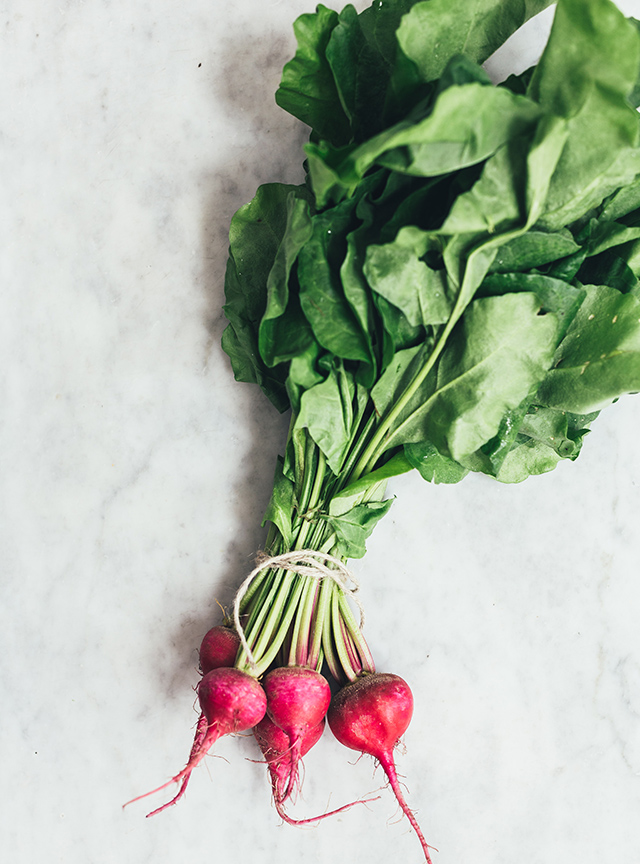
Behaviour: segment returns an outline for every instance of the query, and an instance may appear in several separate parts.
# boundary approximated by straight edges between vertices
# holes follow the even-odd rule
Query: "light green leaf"
[[[411,225],[401,229],[393,242],[382,245],[371,244],[367,250],[363,271],[371,288],[401,310],[412,326],[446,323],[451,313],[452,304],[448,294],[448,284],[445,270],[433,270],[422,258],[434,244],[434,238],[429,234]]]
[[[330,468],[335,474],[339,474],[350,440],[354,418],[354,401],[356,394],[356,387],[350,374],[341,365],[335,364],[325,380],[302,393],[300,401],[300,411],[295,422],[295,429],[306,428],[313,440],[323,452]]]
[[[609,286],[597,286],[585,286],[587,295],[564,339],[558,347],[552,369],[547,375],[536,396],[536,401],[544,405],[584,415],[599,410],[623,394],[640,391],[640,302],[633,295],[624,295]]]
[[[448,457],[441,454],[432,442],[427,441],[419,443],[404,445],[404,454],[411,466],[417,469],[423,478],[429,482],[449,484],[457,483],[468,474],[468,469]]]
[[[557,323],[553,315],[539,315],[539,300],[532,294],[508,294],[503,296],[478,299],[468,307],[442,355],[437,372],[437,382],[428,379],[416,393],[388,439],[388,446],[431,440],[439,451],[458,461],[477,450],[495,435],[505,413],[521,404],[524,398],[538,386],[551,362],[556,341]]]
[[[272,522],[279,530],[286,548],[290,548],[292,535],[291,525],[294,502],[294,482],[283,473],[283,458],[278,456],[272,493],[262,524],[263,526],[268,522]]]
[[[529,19],[551,4],[552,0],[429,0],[416,4],[408,15],[404,17],[398,30],[397,37],[403,52],[414,61],[423,80],[428,81],[439,78],[451,56],[461,53],[478,63],[483,63],[518,29]]]
[[[632,180],[639,171],[636,149],[640,134],[640,118],[626,99],[635,82],[640,58],[640,35],[610,0],[559,0],[550,37],[530,84],[528,94],[548,112],[567,119],[569,136],[550,185],[540,222],[550,228],[566,225],[600,202],[616,188]]]
[[[393,499],[379,502],[372,502],[355,506],[344,514],[340,516],[328,516],[327,520],[337,535],[337,542],[333,553],[348,558],[362,558],[366,552],[366,542],[376,525],[387,512],[393,503]]]

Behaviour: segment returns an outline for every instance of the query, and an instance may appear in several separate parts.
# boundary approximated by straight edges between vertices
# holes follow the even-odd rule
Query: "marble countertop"
[[[378,800],[306,830],[282,825],[270,802],[267,777],[251,738],[222,740],[195,776],[183,802],[155,819],[146,820],[144,803],[122,810],[122,802],[165,781],[186,762],[195,721],[196,646],[248,570],[265,534],[260,524],[287,426],[255,388],[235,383],[219,344],[228,222],[261,181],[299,181],[303,128],[273,104],[281,67],[294,51],[291,21],[314,4],[300,1],[74,0],[2,3],[0,158],[2,176],[0,353],[2,365],[0,660],[0,831],[6,861],[75,864],[166,864],[198,859],[259,864],[422,860],[419,845],[386,789]],[[412,683],[417,709],[397,765],[434,853],[434,864],[593,864],[640,861],[640,589],[638,580],[640,493],[640,399],[627,396],[599,417],[578,461],[515,487],[475,476],[454,487],[434,487],[409,474],[390,484],[397,501],[372,537],[367,558],[355,563],[367,612],[366,632],[380,669],[396,672]],[[369,758],[356,759],[327,735],[306,760],[305,796],[296,814],[316,813],[380,788],[384,780]],[[546,16],[507,60],[534,53]]]

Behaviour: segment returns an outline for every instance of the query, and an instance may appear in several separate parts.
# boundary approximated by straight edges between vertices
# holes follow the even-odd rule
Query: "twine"
[[[355,602],[360,614],[360,630],[364,625],[364,609],[360,599],[356,596],[360,586],[359,581],[340,559],[328,554],[309,549],[297,550],[271,557],[260,551],[256,557],[257,565],[241,584],[234,599],[233,614],[235,627],[251,667],[255,671],[257,667],[255,659],[246,639],[240,620],[240,605],[251,584],[258,574],[267,569],[280,569],[318,580],[331,579]]]

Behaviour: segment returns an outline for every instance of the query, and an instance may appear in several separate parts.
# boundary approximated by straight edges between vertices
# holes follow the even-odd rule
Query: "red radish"
[[[346,810],[360,802],[351,803],[316,817],[299,820],[291,818],[284,809],[284,803],[291,794],[288,790],[291,770],[291,747],[288,737],[285,732],[273,723],[269,717],[266,715],[254,729],[254,735],[266,759],[270,774],[274,802],[277,811],[281,818],[289,824],[297,826],[313,823]],[[303,737],[300,743],[300,757],[304,757],[320,738],[324,730],[325,723],[324,719],[316,726],[311,728]],[[294,789],[294,793],[300,790]]]
[[[248,729],[256,725],[263,718],[266,708],[266,699],[265,692],[255,678],[237,669],[221,667],[209,672],[202,678],[197,688],[202,714],[197,724],[196,733],[187,766],[165,784],[128,802],[131,803],[161,790],[173,783],[181,783],[177,795],[170,801],[147,815],[150,816],[161,812],[178,801],[185,792],[191,773],[203,759],[215,741],[222,736]]]
[[[235,629],[221,625],[212,628],[206,633],[202,641],[199,652],[200,666],[203,675],[217,668],[224,667],[234,667],[236,657],[240,643],[240,639]]]
[[[296,666],[279,667],[267,674],[262,682],[267,699],[267,714],[274,724],[285,733],[289,741],[290,759],[290,773],[285,798],[289,797],[298,784],[298,773],[302,742],[306,734],[324,719],[331,700],[331,692],[327,680],[319,673],[309,668]]]
[[[300,824],[295,820],[291,819],[283,810],[283,805],[287,798],[295,796],[299,788],[290,788],[292,749],[288,735],[274,723],[266,714],[260,722],[254,729],[254,735],[267,762],[270,776],[274,803],[279,814],[283,819],[291,824]],[[300,758],[307,754],[312,747],[318,742],[324,730],[325,722],[324,717],[320,723],[308,730],[300,742]]]
[[[423,848],[427,863],[431,864],[427,843],[414,815],[406,803],[399,785],[392,751],[408,727],[413,713],[413,696],[408,684],[396,674],[374,673],[359,678],[343,687],[333,698],[328,714],[328,721],[332,732],[339,742],[351,749],[372,755],[382,766],[400,806],[417,834]]]

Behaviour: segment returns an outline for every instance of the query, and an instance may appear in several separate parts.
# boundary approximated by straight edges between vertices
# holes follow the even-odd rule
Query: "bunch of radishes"
[[[332,699],[330,683],[323,674],[310,666],[292,665],[275,666],[260,679],[235,665],[242,650],[240,637],[233,627],[221,625],[212,628],[205,636],[200,647],[200,664],[202,676],[197,689],[201,712],[187,766],[168,782],[133,801],[159,791],[174,783],[179,784],[178,792],[170,801],[148,814],[150,816],[161,812],[179,800],[185,792],[192,771],[200,763],[216,740],[225,735],[252,728],[269,770],[273,800],[278,813],[285,822],[295,825],[307,824],[348,809],[352,803],[310,819],[296,820],[287,815],[285,804],[294,801],[300,787],[300,760],[319,740],[324,730],[326,717],[331,730],[337,739],[348,748],[374,756],[383,768],[400,806],[418,835],[428,862],[430,858],[425,838],[399,787],[392,751],[409,725],[413,710],[413,696],[407,683],[397,675],[372,672],[365,672],[339,689]]]

